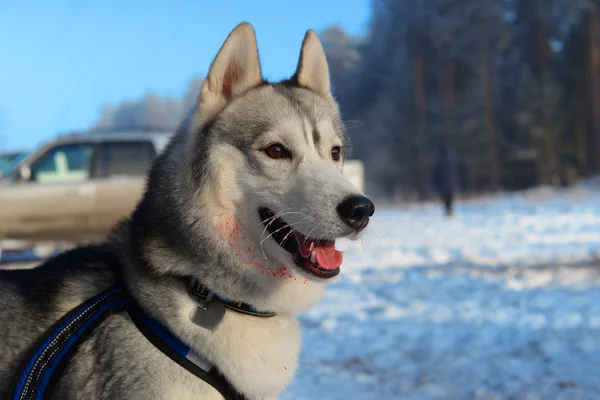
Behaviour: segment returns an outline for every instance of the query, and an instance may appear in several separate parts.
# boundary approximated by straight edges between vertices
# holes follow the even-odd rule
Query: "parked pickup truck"
[[[28,155],[13,167],[9,175],[0,178],[0,252],[15,247],[20,248],[27,243],[52,242],[56,243],[67,242],[75,243],[102,240],[117,221],[130,214],[143,192],[146,174],[154,159],[164,148],[170,137],[170,133],[149,131],[82,133],[58,137]]]

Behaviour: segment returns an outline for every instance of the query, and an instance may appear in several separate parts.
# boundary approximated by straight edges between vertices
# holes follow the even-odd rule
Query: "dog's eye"
[[[265,152],[270,158],[277,159],[291,158],[291,154],[283,145],[279,144],[274,144],[264,149]]]
[[[335,161],[339,161],[341,156],[341,148],[338,146],[336,146],[331,149],[331,155],[333,160]]]

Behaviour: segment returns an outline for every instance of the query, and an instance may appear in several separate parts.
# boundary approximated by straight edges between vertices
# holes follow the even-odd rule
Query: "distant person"
[[[456,160],[447,144],[442,144],[439,150],[435,167],[433,179],[434,186],[438,194],[442,199],[446,215],[451,216],[453,212],[453,205],[454,195],[457,188],[458,169],[458,165]]]

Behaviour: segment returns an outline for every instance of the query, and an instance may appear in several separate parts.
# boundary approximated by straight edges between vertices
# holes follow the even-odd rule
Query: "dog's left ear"
[[[312,30],[308,30],[304,38],[301,50],[299,62],[294,77],[300,86],[311,90],[325,97],[331,96],[330,89],[330,80],[328,64],[324,50],[320,41],[316,33]]]
[[[246,21],[236,26],[228,36],[211,65],[209,72],[202,86],[198,104],[199,108],[200,120],[206,122],[228,103],[248,90],[263,82],[254,28]]]

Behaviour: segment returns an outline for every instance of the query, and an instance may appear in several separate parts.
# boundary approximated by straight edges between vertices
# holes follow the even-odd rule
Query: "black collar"
[[[253,306],[247,303],[230,300],[211,291],[199,281],[191,277],[185,277],[184,280],[188,285],[190,294],[205,302],[208,298],[211,301],[217,301],[223,304],[226,308],[244,314],[257,317],[266,318],[276,316],[276,312],[258,310]]]

